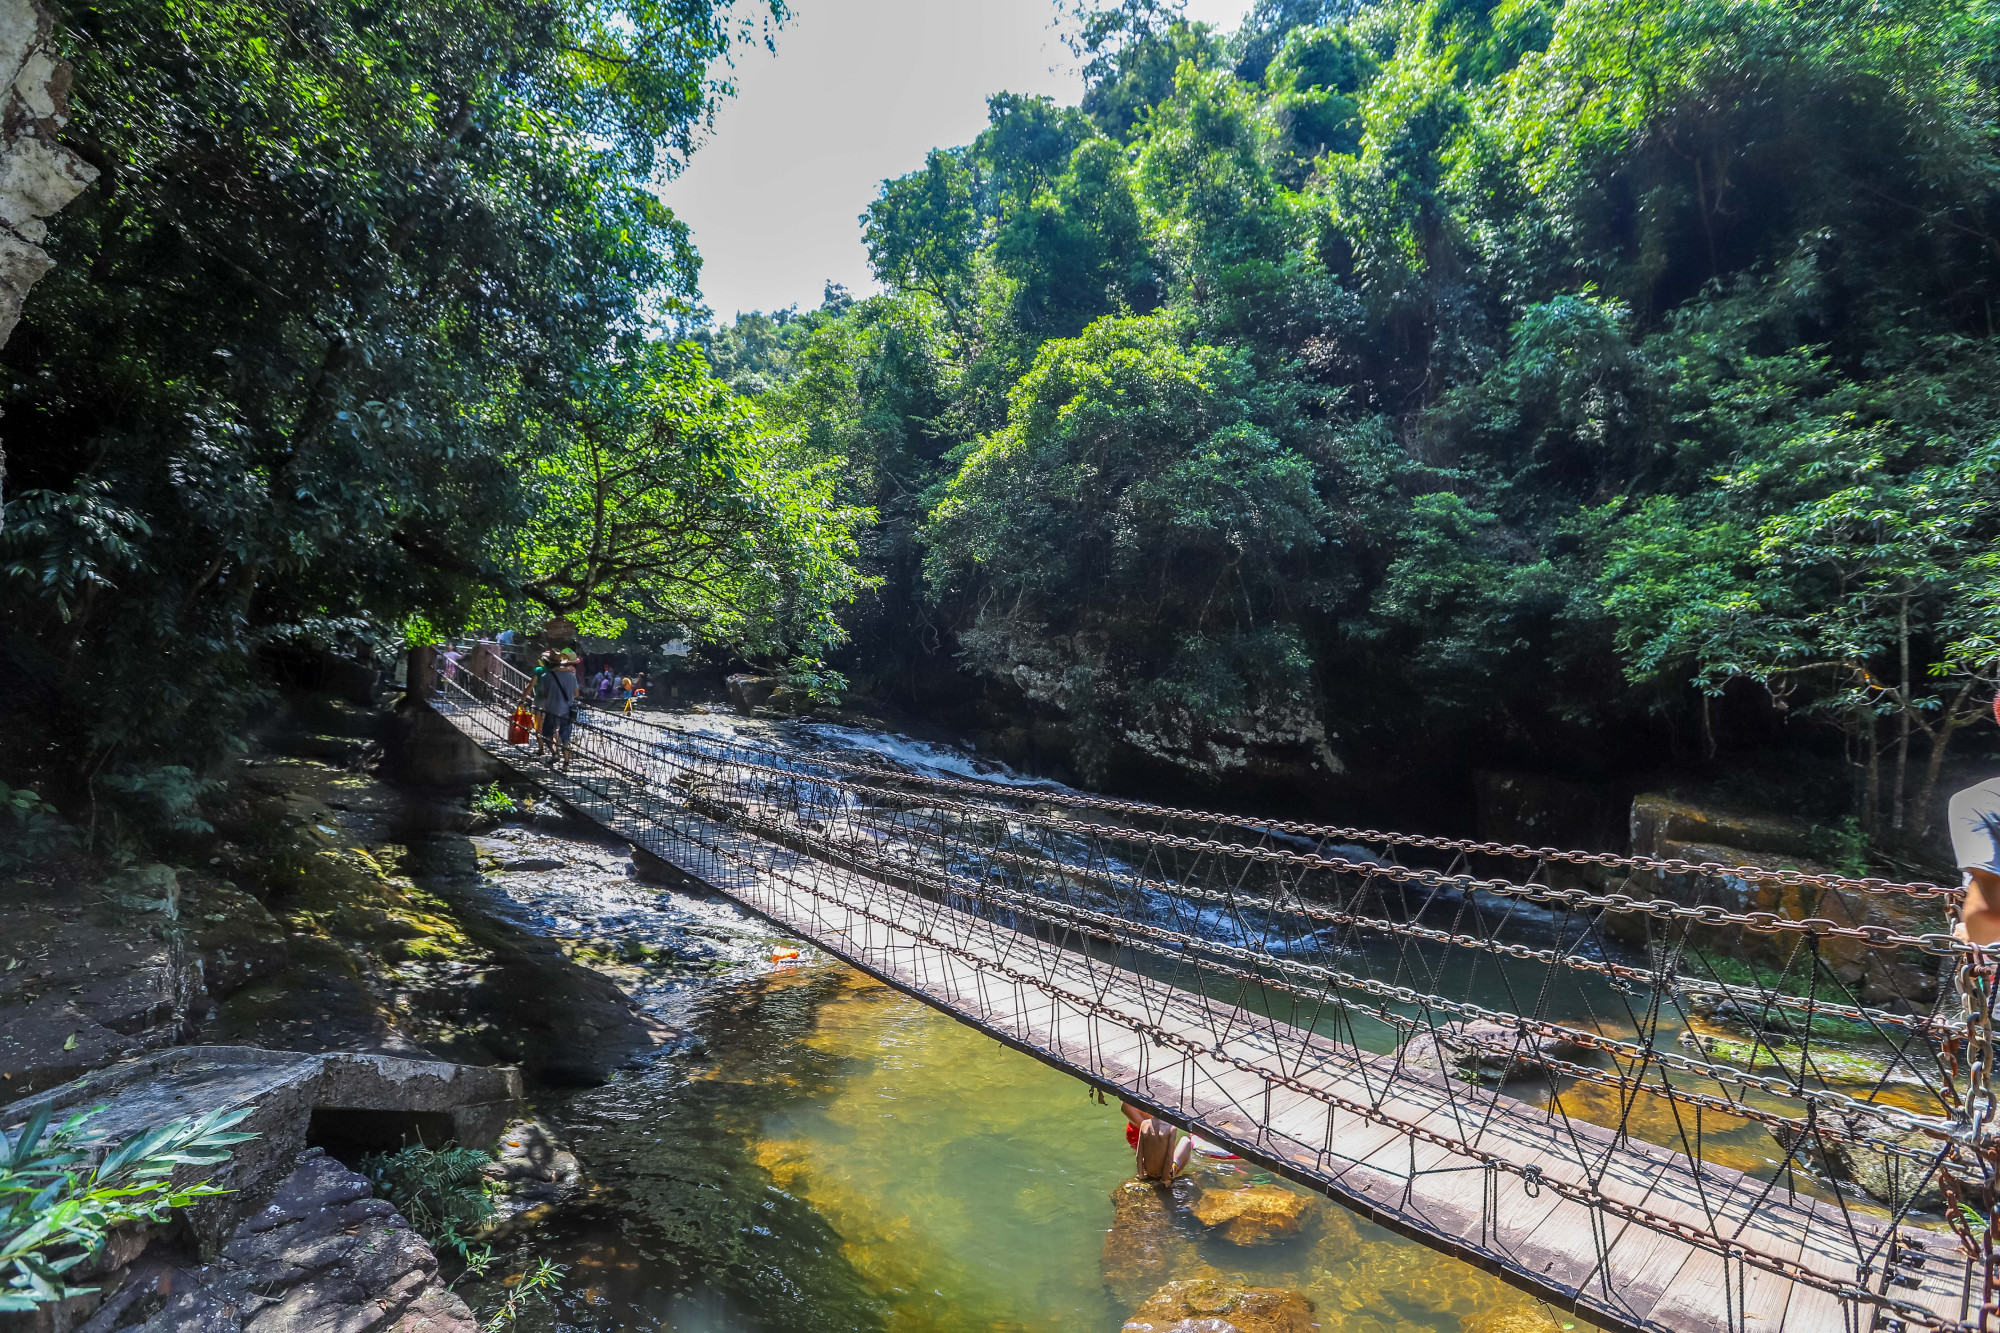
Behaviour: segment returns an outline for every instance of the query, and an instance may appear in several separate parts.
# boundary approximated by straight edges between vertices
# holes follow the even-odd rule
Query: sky
[[[740,311],[816,306],[829,279],[861,295],[875,290],[860,240],[858,218],[883,181],[919,168],[928,148],[968,143],[985,124],[985,99],[998,90],[1047,95],[1072,104],[1082,95],[1074,60],[1060,42],[1053,0],[790,0],[794,18],[777,32],[775,55],[756,45],[736,52],[733,77],[740,91],[718,109],[713,134],[661,196],[690,227],[701,256],[703,301],[724,321]],[[1188,0],[1187,16],[1233,30],[1249,7],[1247,0]]]

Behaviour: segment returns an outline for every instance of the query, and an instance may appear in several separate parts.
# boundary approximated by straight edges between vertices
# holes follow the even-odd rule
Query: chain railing
[[[776,881],[809,919],[849,914],[853,929],[899,931],[905,953],[980,969],[1048,1005],[1094,1014],[1223,1075],[1323,1105],[1328,1127],[1316,1160],[1337,1158],[1336,1117],[1384,1127],[1458,1162],[1720,1256],[1723,1275],[1775,1274],[1891,1326],[1974,1329],[1995,1323],[1990,1220],[2000,1153],[1991,1092],[1990,988],[1981,953],[1949,933],[1955,891],[1943,886],[1435,838],[1176,809],[1055,789],[944,778],[832,755],[756,746],[585,709],[559,780],[618,820],[668,828],[704,859],[708,878]],[[435,701],[464,728],[519,763],[530,756],[505,742],[510,711],[529,696],[529,678],[493,656],[459,662]],[[1669,1150],[1693,1193],[1671,1206],[1614,1190],[1629,1138]],[[1540,1162],[1488,1144],[1490,1126],[1531,1112],[1547,1126]],[[1970,1300],[1909,1299],[1951,1261],[1971,1276]],[[1812,1216],[1791,1254],[1761,1216]],[[1589,868],[1596,882],[1550,883],[1551,865]],[[1710,1177],[1731,1180],[1720,1212],[1701,1193]],[[1765,1163],[1741,1177],[1717,1175],[1722,1160]],[[1605,1228],[1596,1226],[1597,1264],[1610,1272]],[[1475,873],[1495,860],[1521,873]]]

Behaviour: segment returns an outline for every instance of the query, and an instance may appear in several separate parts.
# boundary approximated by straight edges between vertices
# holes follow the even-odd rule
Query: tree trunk
[[[1899,634],[1900,683],[1898,727],[1892,800],[1892,827],[1898,830],[1905,828],[1905,793],[1914,701],[1912,694],[1910,659],[1910,596],[1907,586],[1900,603]]]
[[[1880,834],[1881,768],[1881,751],[1877,716],[1872,709],[1862,708],[1861,713],[1864,730],[1865,758],[1863,805],[1861,819],[1864,828],[1871,834]]]
[[[1930,745],[1922,783],[1911,807],[1908,828],[1914,836],[1921,837],[1928,833],[1931,825],[1932,804],[1947,747],[1955,728],[1949,718],[1942,718],[1930,736]]]

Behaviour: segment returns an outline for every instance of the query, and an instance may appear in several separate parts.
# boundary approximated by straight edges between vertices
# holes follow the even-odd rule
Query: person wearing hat
[[[1963,875],[1964,899],[1954,934],[1971,943],[1984,946],[2000,943],[2000,778],[1993,778],[1955,793],[1950,802],[1948,823],[1956,862]],[[1994,701],[1995,720],[2000,723],[2000,696]]]
[[[542,668],[537,671],[530,687],[540,719],[540,741],[538,755],[545,749],[561,765],[567,766],[579,688],[575,662],[569,656],[552,651],[544,656]]]

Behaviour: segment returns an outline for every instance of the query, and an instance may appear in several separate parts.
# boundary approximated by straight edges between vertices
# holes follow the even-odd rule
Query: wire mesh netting
[[[811,753],[754,746],[591,710],[578,719],[566,761],[543,779],[575,807],[824,948],[1002,1038],[1444,1250],[1470,1259],[1615,1326],[1641,1328],[1980,1328],[1995,1322],[1990,990],[1979,953],[1951,935],[1957,889],[1764,868],[1513,846],[1174,809],[1075,792],[916,773],[857,752]],[[509,743],[509,723],[530,679],[493,655],[476,654],[433,682],[432,703],[492,752],[526,767],[539,740]]]

